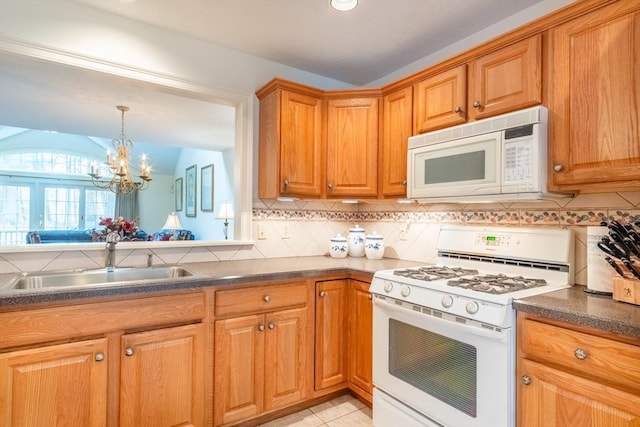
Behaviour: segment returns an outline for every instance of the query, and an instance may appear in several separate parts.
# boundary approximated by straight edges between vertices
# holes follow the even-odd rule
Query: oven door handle
[[[438,317],[422,313],[419,314],[422,316],[428,316],[429,320],[438,325],[466,332],[473,335],[495,340],[505,341],[506,337],[504,330],[498,331],[486,329],[482,329],[478,327],[465,325],[454,321],[444,320]],[[416,312],[405,308],[398,307],[394,304],[374,297],[374,306],[377,305],[382,310],[403,314],[416,314]],[[443,313],[450,314],[450,313],[443,312]]]

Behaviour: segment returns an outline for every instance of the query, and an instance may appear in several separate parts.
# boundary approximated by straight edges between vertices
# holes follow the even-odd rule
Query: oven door
[[[499,194],[501,183],[500,151],[502,143],[502,131],[409,149],[408,172],[409,181],[408,198],[429,198]]]
[[[515,375],[514,354],[511,329],[496,331],[468,325],[455,320],[448,320],[400,306],[392,299],[375,296],[373,311],[373,379],[374,385],[393,397],[438,423],[450,427],[512,427],[515,421],[515,410],[514,381]]]

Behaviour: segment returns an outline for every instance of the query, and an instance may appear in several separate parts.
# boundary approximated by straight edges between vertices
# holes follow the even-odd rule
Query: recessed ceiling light
[[[357,6],[358,2],[358,0],[330,0],[330,6],[334,9],[338,11],[344,12],[352,10]]]

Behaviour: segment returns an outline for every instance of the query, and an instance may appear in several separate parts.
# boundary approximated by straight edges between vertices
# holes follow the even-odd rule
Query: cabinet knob
[[[269,295],[265,295],[263,299],[264,299],[265,302],[269,302],[270,301],[270,297]]]
[[[371,299],[373,298],[371,294],[369,294],[368,297],[369,300],[373,300]]]
[[[454,110],[455,113],[459,114],[463,112],[462,108],[460,107],[462,106],[456,106]]]
[[[259,324],[258,326],[258,330],[260,331],[264,331],[265,329],[265,328],[264,324]]]
[[[288,179],[285,178],[283,183],[285,188],[289,185],[289,183]]]
[[[95,357],[95,361],[100,362],[104,360],[105,358],[105,357],[104,353],[103,353],[99,352],[101,353],[96,353]]]
[[[561,164],[555,164],[553,168],[555,172],[561,172],[563,169],[563,165]]]
[[[124,352],[126,356],[130,356],[134,355],[134,351],[133,348],[129,347],[127,347]]]
[[[274,323],[270,322],[268,325],[269,330],[270,329],[274,329],[276,325]]]
[[[319,294],[319,295],[321,298],[325,297],[326,294],[325,291],[321,291]]]
[[[403,180],[402,184],[405,186],[407,185],[407,180]]]
[[[580,360],[585,360],[587,357],[587,353],[585,350],[578,348],[574,351],[574,353],[575,357]]]
[[[332,184],[331,182],[327,184],[328,189],[331,190],[332,190],[333,186],[333,182]]]
[[[521,380],[522,384],[526,385],[530,385],[531,383],[531,378],[527,375],[523,375],[521,378]]]
[[[481,106],[481,102],[479,100],[475,100],[473,104],[473,107],[476,108],[480,108]]]

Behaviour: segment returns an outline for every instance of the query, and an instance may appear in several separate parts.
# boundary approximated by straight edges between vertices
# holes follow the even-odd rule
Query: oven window
[[[430,184],[484,180],[485,178],[485,149],[480,151],[468,152],[452,155],[432,158],[424,160],[424,184]]]
[[[477,394],[476,385],[476,375],[477,361],[476,348],[471,345],[404,323],[394,319],[389,319],[389,373],[394,376],[472,417],[476,417]]]

